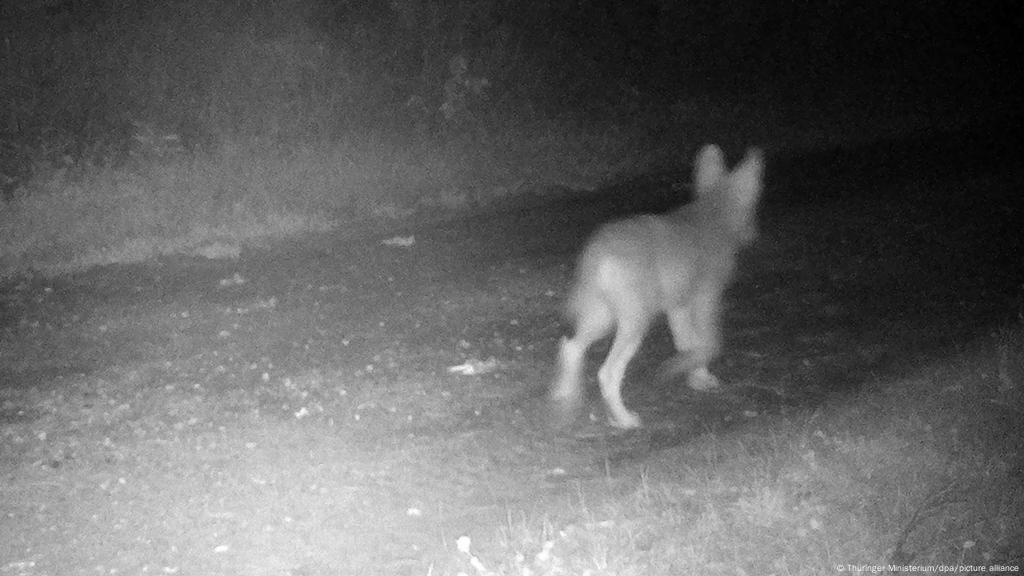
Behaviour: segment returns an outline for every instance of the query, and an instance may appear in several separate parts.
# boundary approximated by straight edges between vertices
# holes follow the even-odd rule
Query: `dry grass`
[[[342,142],[276,147],[228,146],[217,156],[180,155],[115,167],[96,167],[83,171],[58,170],[41,173],[32,193],[0,206],[0,267],[6,276],[30,270],[58,273],[104,264],[136,262],[167,254],[204,254],[217,242],[234,248],[225,252],[234,255],[243,247],[306,233],[336,230],[357,235],[424,218],[444,218],[513,201],[517,195],[554,185],[588,188],[642,167],[638,140],[617,130],[580,132],[552,125],[506,133],[500,142],[443,144],[400,142],[374,135]]]
[[[133,262],[168,254],[236,255],[242,248],[267,240],[329,229],[352,233],[487,207],[553,185],[585,189],[643,167],[650,161],[641,153],[649,148],[646,126],[558,119],[530,112],[530,101],[516,100],[490,81],[508,67],[489,70],[487,58],[450,51],[441,36],[427,40],[439,44],[411,49],[401,33],[388,42],[366,42],[360,22],[336,22],[335,42],[316,31],[322,22],[317,3],[287,0],[251,7],[189,1],[172,5],[149,2],[104,11],[63,4],[50,13],[35,5],[13,11],[4,29],[7,56],[0,61],[0,99],[6,106],[0,146],[0,276],[35,270],[53,274],[100,264]],[[427,49],[439,51],[429,66],[420,60]],[[464,63],[461,72],[448,59]],[[209,250],[217,242],[229,248]]]
[[[873,389],[808,412],[774,415],[719,435],[710,435],[647,462],[631,488],[582,493],[573,506],[575,519],[557,523],[549,515],[529,516],[510,512],[500,552],[454,553],[467,575],[520,575],[745,574],[809,575],[848,572],[878,573],[903,567],[954,567],[1020,565],[1024,530],[1024,491],[1020,487],[1020,412],[1024,402],[1019,374],[1007,380],[1000,366],[1006,349],[1013,348],[1013,358],[1024,357],[1020,331],[1003,333],[979,352],[922,369],[915,379],[876,383]]]

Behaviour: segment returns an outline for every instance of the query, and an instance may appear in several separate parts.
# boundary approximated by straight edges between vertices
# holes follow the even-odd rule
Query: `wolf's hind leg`
[[[717,323],[718,299],[697,297],[689,306],[683,306],[667,311],[667,317],[677,354],[665,364],[661,371],[662,378],[686,372],[688,385],[693,389],[705,391],[719,387],[720,383],[717,377],[709,371],[708,364],[717,357],[720,350],[720,337]]]
[[[604,362],[598,372],[598,379],[602,396],[612,424],[618,428],[627,429],[640,428],[641,420],[637,414],[626,408],[622,398],[622,385],[628,364],[639,349],[650,322],[650,314],[638,306],[624,306],[622,310],[617,310],[618,321],[616,332],[612,345]]]
[[[576,324],[572,338],[562,337],[559,344],[557,376],[551,386],[549,395],[554,411],[552,415],[556,427],[564,427],[574,419],[582,402],[582,375],[586,352],[593,343],[603,337],[611,330],[613,323],[611,312],[600,299],[594,298],[581,303],[576,313]]]

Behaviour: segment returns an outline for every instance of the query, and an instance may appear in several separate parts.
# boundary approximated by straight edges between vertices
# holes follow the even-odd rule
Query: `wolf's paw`
[[[625,430],[637,429],[642,427],[642,419],[635,413],[627,410],[618,414],[610,414],[609,423],[613,426],[620,429]]]
[[[681,353],[677,353],[660,364],[656,376],[657,382],[665,382],[670,381],[683,374],[687,374],[692,371],[695,364],[694,355],[690,352],[685,352]]]
[[[701,368],[691,372],[688,376],[688,384],[691,389],[699,391],[711,391],[719,388],[721,384],[718,378],[713,374],[709,372],[707,368]]]

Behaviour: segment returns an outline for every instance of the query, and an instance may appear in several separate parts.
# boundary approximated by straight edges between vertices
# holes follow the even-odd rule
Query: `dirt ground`
[[[1004,147],[1020,134],[981,129],[788,158],[769,157],[760,241],[745,253],[725,313],[726,352],[715,368],[729,386],[719,394],[696,393],[677,382],[654,383],[658,364],[672,349],[663,326],[653,332],[627,377],[626,402],[645,418],[646,429],[622,434],[605,425],[599,401],[572,429],[554,433],[545,426],[542,395],[551,373],[557,339],[568,328],[558,315],[576,251],[596,223],[630,212],[663,209],[675,203],[686,174],[654,175],[589,196],[407,231],[415,243],[405,246],[327,235],[249,252],[232,261],[169,259],[144,265],[104,267],[66,278],[15,278],[0,289],[0,575],[145,574],[301,575],[450,573],[458,537],[468,536],[479,551],[497,547],[515,515],[542,516],[554,526],[574,521],[570,507],[594,489],[607,493],[634,484],[647,458],[703,434],[757,425],[758,415],[806,407],[857,389],[869,376],[900,373],[928,358],[937,358],[1008,323],[1021,311],[1020,164]]]

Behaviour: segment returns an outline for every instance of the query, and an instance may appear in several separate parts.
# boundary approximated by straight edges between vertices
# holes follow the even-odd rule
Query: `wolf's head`
[[[741,243],[749,243],[757,236],[756,213],[757,204],[763,187],[762,182],[764,167],[763,152],[756,147],[748,150],[744,159],[730,172],[726,169],[724,155],[718,146],[710,144],[705,146],[698,152],[694,166],[695,203],[700,209],[712,212],[727,233]]]

